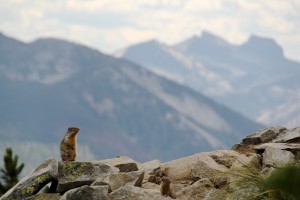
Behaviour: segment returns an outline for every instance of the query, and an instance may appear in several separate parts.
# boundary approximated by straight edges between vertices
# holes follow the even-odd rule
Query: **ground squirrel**
[[[173,192],[172,188],[170,187],[171,181],[170,177],[166,176],[163,176],[162,179],[161,186],[160,190],[162,195],[167,197],[168,196],[172,198],[172,199],[176,199],[175,194]]]
[[[80,129],[75,127],[70,127],[67,132],[65,136],[61,142],[60,146],[60,150],[62,161],[75,161],[76,157],[76,139],[77,133],[78,133]]]

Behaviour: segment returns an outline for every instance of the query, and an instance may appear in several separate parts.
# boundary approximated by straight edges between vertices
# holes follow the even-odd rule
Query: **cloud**
[[[204,1],[194,0],[190,0],[189,2],[188,0],[184,8],[185,11],[190,12],[209,11],[218,11],[222,9],[223,8],[222,3],[222,1]]]
[[[131,44],[154,38],[169,44],[174,44],[192,35],[199,34],[204,30],[210,31],[234,43],[242,43],[252,34],[275,38],[284,48],[286,55],[300,60],[299,34],[300,30],[300,3],[296,0],[253,1],[243,0],[214,0],[210,1],[184,0],[100,0],[96,0],[36,1],[9,0],[0,2],[0,30],[6,33],[27,41],[42,36],[51,36],[64,38],[85,43],[106,52],[112,52]]]

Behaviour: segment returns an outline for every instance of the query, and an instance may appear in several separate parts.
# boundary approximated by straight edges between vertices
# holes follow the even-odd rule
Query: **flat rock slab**
[[[251,145],[249,144],[255,145],[263,143],[269,142],[277,137],[278,135],[287,130],[285,127],[273,127],[269,128],[263,129],[252,134],[243,139],[242,142],[243,145]]]
[[[108,198],[106,197],[108,194],[108,186],[81,186],[81,187],[70,190],[64,194],[60,200],[105,200]]]
[[[262,144],[255,147],[255,151],[259,153],[261,153],[265,151],[265,149],[269,147],[282,150],[292,150],[290,151],[296,150],[300,150],[300,144],[290,143],[264,143],[266,144]]]
[[[263,165],[264,167],[268,167],[283,166],[283,165],[295,162],[295,157],[291,152],[279,149],[271,148],[272,147],[267,147],[264,152],[263,155]]]
[[[115,167],[116,167],[118,168],[120,172],[127,172],[138,171],[138,168],[136,163],[132,162],[133,163],[127,163],[115,165]]]
[[[90,185],[100,177],[106,174],[114,173],[118,173],[120,171],[116,168],[105,164],[98,163],[84,162],[66,162],[60,161],[58,164],[58,186],[57,191],[61,193],[65,192],[71,189],[79,187],[85,185]]]
[[[115,166],[113,167],[120,165],[131,163],[136,163],[137,167],[138,165],[139,167],[140,163],[128,157],[124,156],[118,156],[116,157],[111,159],[107,159],[103,160],[95,161],[92,163],[100,163],[112,166]]]
[[[33,195],[39,192],[39,190],[54,179],[57,175],[57,162],[54,158],[50,158],[44,162],[39,166],[31,173],[29,175],[25,177],[17,184],[6,193],[0,198],[1,200],[20,199],[24,199]]]
[[[294,142],[298,142],[299,144],[300,140],[300,128],[296,128],[294,129],[290,129],[284,132],[277,137],[273,142],[288,143]]]

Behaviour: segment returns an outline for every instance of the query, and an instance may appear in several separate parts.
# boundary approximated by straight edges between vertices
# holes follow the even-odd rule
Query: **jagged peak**
[[[194,35],[191,37],[176,45],[175,46],[175,47],[192,46],[200,46],[205,45],[216,46],[230,46],[231,44],[227,41],[221,37],[208,31],[204,31],[200,34],[202,35]]]
[[[276,56],[282,56],[283,54],[283,50],[281,46],[272,38],[263,37],[255,35],[251,35],[247,41],[243,44],[242,43],[241,48],[242,50],[258,54],[265,56],[269,54],[269,55]]]

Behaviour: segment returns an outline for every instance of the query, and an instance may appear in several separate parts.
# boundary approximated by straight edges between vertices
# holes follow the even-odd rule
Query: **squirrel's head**
[[[67,133],[72,136],[78,135],[76,134],[78,133],[80,129],[76,127],[72,127],[68,128],[68,129]]]
[[[164,176],[162,178],[162,182],[170,184],[168,183],[171,183],[171,181],[170,177]]]

